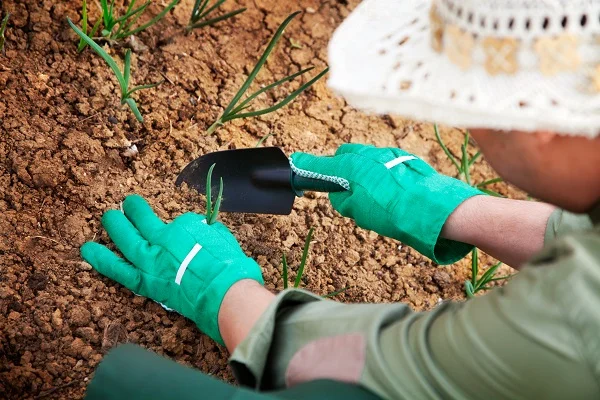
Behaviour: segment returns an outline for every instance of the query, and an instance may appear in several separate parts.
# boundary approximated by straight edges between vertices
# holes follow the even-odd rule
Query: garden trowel
[[[298,175],[292,170],[288,158],[279,147],[262,147],[245,149],[220,151],[207,154],[198,158],[187,165],[177,178],[175,185],[179,186],[184,183],[202,193],[206,192],[207,175],[211,166],[215,164],[211,179],[212,193],[218,192],[220,178],[223,178],[223,196],[220,210],[234,212],[287,215],[291,213],[295,197],[303,196],[304,191],[333,192],[345,191],[345,188],[336,183],[321,179],[315,179]]]

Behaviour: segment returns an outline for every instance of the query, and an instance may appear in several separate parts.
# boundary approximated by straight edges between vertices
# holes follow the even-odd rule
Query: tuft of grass
[[[11,14],[7,13],[0,24],[0,54],[2,54],[4,50],[5,40],[5,31]]]
[[[207,224],[211,225],[217,221],[218,215],[222,200],[223,188],[223,180],[221,176],[220,181],[219,192],[213,207],[212,198],[212,176],[213,170],[216,164],[212,164],[207,175],[206,192],[206,199],[207,203],[206,212],[206,218]]]
[[[302,281],[302,277],[304,273],[308,257],[308,254],[312,237],[315,229],[311,227],[305,240],[303,251],[300,264],[298,268],[296,278],[293,285],[293,288],[299,288]],[[289,267],[286,254],[283,251],[282,258],[282,272],[283,286],[284,290],[288,289],[289,285],[288,278],[288,273]],[[344,288],[333,292],[321,297],[328,298],[334,297],[344,292],[350,288],[346,287]]]
[[[500,194],[486,187],[496,183],[503,182],[502,178],[495,178],[476,184],[472,182],[471,175],[471,169],[475,163],[482,155],[480,151],[476,152],[473,157],[469,157],[468,150],[470,135],[468,131],[464,134],[464,141],[461,147],[461,157],[459,161],[449,150],[441,138],[438,126],[434,124],[434,130],[437,142],[453,164],[457,170],[457,177],[472,186],[489,195],[500,197],[505,197]],[[500,277],[495,277],[496,271],[503,264],[499,262],[491,267],[479,278],[479,256],[477,248],[474,248],[472,252],[472,275],[471,280],[465,282],[465,292],[468,298],[472,297],[479,291],[484,291],[490,289],[489,283],[510,278],[512,275]]]
[[[143,122],[143,118],[139,110],[135,101],[131,96],[134,93],[141,90],[153,88],[161,84],[162,82],[137,86],[129,89],[130,80],[131,76],[130,72],[131,60],[131,51],[128,49],[125,54],[123,72],[121,72],[118,66],[112,57],[107,53],[92,39],[83,32],[68,18],[67,19],[69,24],[74,31],[107,63],[114,73],[119,83],[121,91],[121,105],[127,104],[130,108],[139,122]]]
[[[478,278],[479,272],[479,263],[478,250],[475,248],[472,252],[472,263],[471,267],[472,271],[472,279],[465,281],[465,292],[468,298],[473,298],[477,292],[491,289],[490,283],[502,280],[510,279],[513,275],[508,275],[499,277],[495,277],[496,272],[503,263],[499,262],[490,267],[480,278]]]
[[[310,87],[328,72],[328,68],[326,68],[310,80],[291,93],[286,97],[272,106],[256,111],[244,112],[255,98],[262,94],[296,78],[314,69],[314,67],[309,67],[275,82],[255,92],[242,101],[240,101],[249,88],[283,34],[285,29],[289,24],[300,12],[299,11],[290,15],[286,19],[279,27],[255,66],[242,86],[231,101],[222,114],[207,130],[207,134],[211,134],[220,126],[227,122],[235,119],[259,116],[273,112],[286,105],[298,96],[302,92]]]
[[[98,19],[91,30],[88,35],[88,20],[87,5],[87,1],[83,0],[82,11],[82,26],[81,31],[90,37],[94,37],[98,30],[101,23],[102,23],[102,19]],[[81,53],[88,45],[84,39],[80,37],[80,41],[78,45],[77,52]]]
[[[155,24],[161,19],[174,7],[178,4],[179,0],[173,0],[157,15],[149,21],[141,26],[135,27],[138,20],[145,12],[151,3],[151,0],[147,1],[140,6],[136,7],[136,0],[130,0],[126,13],[120,16],[115,15],[115,0],[111,0],[109,5],[108,0],[100,0],[100,5],[102,12],[102,18],[103,25],[102,34],[105,38],[113,40],[120,40],[140,32]]]
[[[226,0],[219,0],[214,4],[208,8],[209,0],[196,0],[193,7],[189,22],[186,28],[188,32],[194,29],[215,24],[216,23],[235,16],[247,10],[246,8],[241,8],[216,17],[210,17],[211,13],[219,8]]]

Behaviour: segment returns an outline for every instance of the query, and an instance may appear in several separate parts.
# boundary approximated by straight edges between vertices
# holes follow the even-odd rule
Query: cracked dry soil
[[[37,1],[3,0],[1,9],[12,13],[7,35],[6,53],[0,59],[0,398],[80,398],[102,356],[119,342],[133,342],[231,382],[226,351],[201,334],[191,322],[99,275],[80,259],[78,247],[87,240],[109,242],[98,221],[105,210],[118,207],[124,196],[133,192],[145,196],[163,219],[169,220],[186,211],[204,212],[204,198],[194,192],[174,188],[175,175],[191,160],[210,151],[254,146],[258,139],[273,132],[266,145],[279,146],[289,153],[297,150],[330,155],[343,142],[360,142],[401,147],[424,158],[442,172],[455,173],[435,141],[431,126],[391,117],[364,116],[328,91],[323,80],[280,111],[262,117],[229,123],[208,138],[204,133],[243,82],[276,27],[293,11],[305,10],[291,25],[257,81],[261,85],[308,66],[325,67],[327,43],[334,29],[359,1],[319,1],[229,0],[227,11],[245,5],[249,10],[232,20],[185,35],[181,33],[191,11],[192,0],[184,0],[161,22],[137,37],[147,48],[139,45],[132,58],[132,76],[136,84],[166,80],[160,87],[136,94],[146,122],[139,124],[128,109],[119,107],[117,82],[104,62],[88,49],[78,56],[75,35],[66,24],[67,15],[79,23],[80,1]],[[293,269],[298,264],[305,236],[311,226],[316,229],[303,284],[320,295],[351,286],[335,300],[346,302],[404,302],[419,310],[431,309],[442,299],[463,299],[463,281],[469,277],[468,261],[442,268],[397,242],[359,228],[333,211],[325,195],[313,194],[297,201],[290,216],[222,215],[222,220],[231,228],[245,251],[261,264],[268,289],[282,289],[280,257],[286,251]],[[458,130],[443,129],[442,134],[456,155],[463,135]],[[474,180],[494,177],[493,171],[483,162],[477,164]],[[265,106],[300,84],[294,83],[259,101]],[[502,185],[494,188],[512,196],[520,196],[515,190]],[[132,159],[125,150],[134,143],[140,152]],[[122,57],[124,49],[114,46],[110,51],[115,58]],[[90,20],[95,21],[99,13],[93,5]],[[156,14],[159,5],[152,5],[151,12]]]

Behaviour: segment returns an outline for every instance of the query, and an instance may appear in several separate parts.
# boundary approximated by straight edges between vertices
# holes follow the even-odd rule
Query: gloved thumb
[[[341,177],[343,170],[339,159],[334,156],[317,156],[307,153],[297,152],[290,155],[290,166],[295,173],[302,176],[308,176],[312,174],[318,174],[328,176]]]

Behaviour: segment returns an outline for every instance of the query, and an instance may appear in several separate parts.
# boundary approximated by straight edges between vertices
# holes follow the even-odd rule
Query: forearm
[[[256,322],[276,296],[253,280],[242,280],[233,285],[226,294],[221,305],[219,313],[219,328],[224,341],[231,354],[235,349],[246,337]]]
[[[448,239],[471,244],[514,268],[518,268],[533,255],[542,249],[544,242],[544,236],[548,220],[555,207],[541,202],[523,201],[487,196],[476,196],[469,199],[459,206],[450,216],[446,222],[442,231],[442,237]]]

